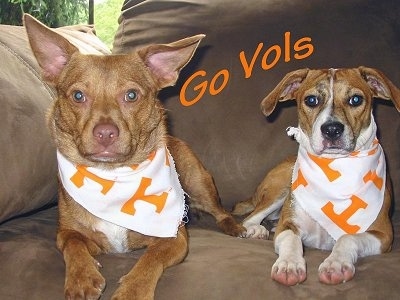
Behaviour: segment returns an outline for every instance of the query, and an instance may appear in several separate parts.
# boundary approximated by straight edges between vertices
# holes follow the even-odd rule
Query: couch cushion
[[[56,191],[56,163],[55,150],[50,139],[45,123],[45,113],[55,95],[53,90],[41,80],[39,68],[29,46],[24,27],[0,25],[0,56],[2,61],[0,71],[0,119],[2,123],[0,135],[0,164],[3,170],[0,174],[0,222],[17,215],[29,212],[50,203],[54,202]],[[56,29],[83,51],[100,54],[110,52],[107,48],[93,33],[93,28],[89,26],[73,26]]]
[[[323,251],[306,249],[305,253],[308,271],[308,280],[302,284],[292,287],[280,285],[269,278],[270,269],[276,258],[271,240],[238,239],[216,231],[190,227],[189,231],[190,239],[188,256],[183,263],[165,270],[156,288],[155,299],[166,300],[202,300],[206,299],[215,300],[272,299],[276,300],[293,299],[397,299],[399,290],[398,286],[399,276],[398,267],[400,263],[400,248],[396,247],[392,253],[359,259],[355,278],[345,284],[333,286],[318,283],[317,268],[328,253]],[[63,299],[64,274],[65,270],[62,254],[58,251],[55,244],[57,221],[57,208],[51,208],[29,217],[21,217],[0,226],[0,262],[1,266],[0,279],[0,299],[4,300],[27,299],[32,300],[55,299]],[[143,249],[127,254],[109,254],[96,257],[103,267],[99,269],[108,283],[101,299],[111,299],[112,293],[117,289],[119,278],[128,272],[143,253]]]
[[[193,59],[183,71],[176,87],[165,90],[160,95],[168,111],[172,133],[188,142],[214,176],[224,205],[229,208],[236,202],[251,195],[268,170],[288,155],[296,152],[297,144],[286,136],[285,130],[288,126],[297,125],[295,103],[281,103],[272,117],[267,119],[263,116],[259,108],[261,100],[274,88],[287,72],[300,68],[356,67],[362,65],[380,69],[396,84],[400,87],[400,73],[398,65],[400,58],[399,18],[400,6],[391,0],[311,1],[293,0],[289,1],[269,0],[247,1],[217,0],[174,0],[168,1],[146,0],[130,0],[124,5],[113,49],[114,53],[123,53],[150,43],[166,43],[191,35],[202,33],[206,35]],[[386,152],[392,178],[394,183],[400,182],[400,146],[392,141],[400,140],[400,118],[393,106],[378,104],[376,108],[376,117],[380,131],[380,138]],[[400,199],[400,185],[394,184],[395,198]],[[198,96],[207,84],[203,97]],[[313,47],[311,55],[309,47]]]

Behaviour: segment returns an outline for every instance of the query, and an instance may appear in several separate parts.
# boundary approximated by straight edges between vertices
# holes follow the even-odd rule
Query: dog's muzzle
[[[112,144],[113,144],[115,140],[119,137],[119,129],[115,124],[111,123],[106,123],[102,124],[98,124],[94,127],[93,131],[93,135],[96,141],[101,145],[105,147],[107,147]]]
[[[322,134],[324,138],[329,140],[331,141],[335,141],[339,139],[342,135],[344,131],[344,126],[342,123],[338,122],[327,122],[327,123],[322,124],[320,129]]]

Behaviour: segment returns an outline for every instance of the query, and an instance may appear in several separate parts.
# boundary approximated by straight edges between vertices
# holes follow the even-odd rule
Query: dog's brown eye
[[[312,95],[305,97],[305,104],[310,107],[314,107],[318,105],[319,104],[319,100],[318,100],[317,96]]]
[[[358,95],[352,95],[354,96],[350,97],[349,101],[348,101],[350,105],[355,107],[361,105],[363,102],[363,97]]]
[[[82,92],[78,90],[79,91],[74,91],[73,93],[73,97],[74,101],[80,103],[85,102],[86,99],[83,93],[84,92]]]
[[[125,96],[124,100],[128,102],[132,102],[137,100],[138,95],[136,91],[134,90],[128,90],[125,95]]]

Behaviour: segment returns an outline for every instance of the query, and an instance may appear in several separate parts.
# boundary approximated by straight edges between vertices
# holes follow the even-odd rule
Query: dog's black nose
[[[115,124],[111,123],[104,123],[102,124],[98,124],[94,127],[93,131],[93,135],[99,144],[106,146],[112,144],[119,135],[119,130],[117,126]]]
[[[324,123],[321,127],[321,131],[324,137],[331,140],[335,140],[339,138],[343,133],[344,129],[344,125],[342,123],[338,122],[327,122],[329,123]]]

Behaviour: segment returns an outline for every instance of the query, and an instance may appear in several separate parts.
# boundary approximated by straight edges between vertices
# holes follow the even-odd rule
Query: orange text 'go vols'
[[[311,42],[311,37],[303,37],[297,40],[292,44],[290,32],[285,32],[284,37],[284,43],[282,48],[280,45],[273,45],[267,48],[264,47],[264,43],[259,43],[252,53],[247,53],[244,51],[239,52],[239,62],[243,70],[243,74],[246,79],[250,78],[256,65],[260,65],[262,69],[266,71],[272,69],[281,59],[285,62],[290,62],[292,58],[299,60],[309,57],[314,51],[314,47]],[[190,106],[200,101],[207,91],[211,96],[215,96],[224,90],[230,79],[230,73],[228,69],[221,69],[212,76],[211,80],[204,80],[207,76],[207,72],[203,70],[199,70],[190,76],[183,85],[180,94],[180,101],[183,106]],[[187,95],[189,90],[195,92],[195,96],[189,99]]]

